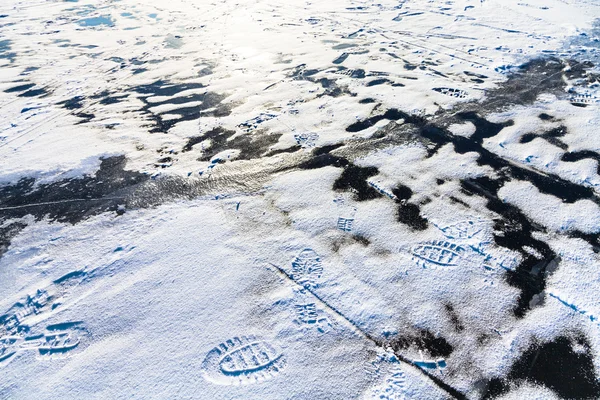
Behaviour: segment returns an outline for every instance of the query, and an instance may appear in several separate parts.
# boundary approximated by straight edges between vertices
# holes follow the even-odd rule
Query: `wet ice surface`
[[[600,5],[592,1],[510,1],[504,0],[279,2],[251,1],[210,3],[186,0],[60,1],[6,1],[0,7],[0,306],[0,398],[25,398],[380,399],[600,399],[600,306],[598,302],[600,234],[600,68]]]

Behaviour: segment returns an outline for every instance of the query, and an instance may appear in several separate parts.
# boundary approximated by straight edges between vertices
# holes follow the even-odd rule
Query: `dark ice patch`
[[[382,197],[381,193],[367,183],[367,179],[380,173],[376,167],[360,167],[353,164],[348,164],[344,169],[340,177],[334,182],[333,189],[341,191],[349,191],[353,192],[356,201],[364,201]]]
[[[0,59],[6,59],[10,61],[11,64],[15,61],[17,54],[11,51],[12,48],[11,45],[12,41],[7,39],[3,40],[0,40]]]
[[[565,126],[561,126],[551,130],[547,132],[538,134],[536,133],[530,133],[523,135],[520,139],[520,143],[528,143],[532,141],[536,138],[541,138],[545,140],[551,144],[564,150],[568,150],[568,145],[558,138],[565,136],[567,132],[567,128]]]
[[[408,200],[412,197],[413,193],[411,189],[407,186],[400,184],[396,188],[392,189],[392,193],[396,196],[396,201],[398,204],[397,215],[398,221],[406,225],[415,230],[421,231],[427,229],[428,225],[427,219],[421,216],[420,210],[419,206],[413,203],[409,203]]]
[[[400,201],[405,200],[409,200],[412,196],[413,195],[413,191],[407,186],[400,184],[396,187],[396,188],[392,189],[392,193],[395,195],[399,202]]]
[[[34,83],[27,83],[29,84],[25,84],[12,87],[3,91],[6,93],[9,93],[22,92],[26,91],[36,86]]]
[[[199,161],[209,161],[217,154],[225,150],[237,149],[241,151],[236,158],[242,160],[256,159],[264,155],[269,148],[278,142],[282,134],[274,133],[265,133],[258,131],[238,135],[234,137],[237,131],[223,129],[219,127],[211,130],[199,136],[189,138],[187,144],[183,147],[182,152],[191,151],[195,145],[207,141],[207,147],[202,149],[202,154]]]
[[[395,352],[399,352],[413,347],[419,350],[426,352],[429,356],[434,358],[441,357],[449,357],[454,350],[452,345],[443,337],[434,335],[430,330],[420,330],[414,335],[404,335],[393,339],[390,344]]]
[[[380,78],[378,79],[372,80],[367,83],[366,86],[369,87],[385,84],[390,82],[390,80],[385,78]]]
[[[320,154],[298,165],[298,169],[317,169],[326,167],[331,166],[341,168],[348,166],[350,164],[347,159],[326,153],[324,154]]]
[[[428,220],[421,216],[419,206],[415,204],[409,203],[400,203],[397,211],[398,221],[410,227],[415,230],[420,231],[426,230],[428,226]]]
[[[265,157],[269,157],[280,154],[289,153],[293,153],[301,150],[303,146],[297,145],[292,146],[287,148],[279,149],[272,150],[265,154]]]
[[[48,91],[44,88],[39,88],[37,89],[31,89],[19,94],[18,97],[33,97],[44,96],[48,94]]]
[[[375,103],[376,101],[375,99],[371,98],[367,98],[359,100],[359,104],[368,104]]]
[[[571,60],[561,60],[554,58],[539,58],[530,61],[517,68],[501,86],[486,93],[486,97],[481,104],[481,108],[489,112],[501,110],[510,105],[531,105],[537,100],[538,96],[544,93],[553,94],[560,98],[565,98],[565,89],[569,80],[583,79],[588,76],[589,64]]]
[[[334,150],[338,149],[344,145],[343,143],[339,143],[337,144],[328,145],[316,148],[312,151],[312,155],[318,156],[323,154],[327,154]]]
[[[459,333],[463,331],[464,331],[464,326],[461,321],[453,305],[449,304],[444,304],[444,308],[453,327],[455,331]]]
[[[543,228],[533,225],[523,213],[516,207],[504,202],[498,198],[497,192],[502,185],[502,182],[485,177],[475,179],[461,181],[461,185],[466,192],[480,195],[488,199],[487,208],[502,216],[495,220],[494,230],[498,233],[494,233],[494,240],[497,245],[519,252],[524,259],[515,270],[506,271],[505,279],[508,284],[519,289],[520,293],[513,311],[516,316],[522,318],[530,308],[531,301],[535,295],[543,292],[546,286],[546,268],[552,261],[556,259],[556,255],[546,243],[533,237],[533,231],[543,231]],[[532,255],[526,248],[532,248],[542,255],[542,260]]]
[[[58,105],[60,105],[64,108],[70,110],[78,109],[83,107],[84,96],[76,96],[72,98],[58,103]]]
[[[550,115],[545,113],[542,113],[538,115],[538,118],[544,121],[550,121],[554,120],[554,117]]]
[[[205,88],[203,84],[197,83],[171,83],[163,80],[159,80],[150,84],[137,86],[131,90],[142,95],[140,98],[145,104],[141,111],[147,115],[154,123],[154,128],[149,131],[154,134],[158,132],[167,133],[175,124],[185,121],[189,121],[198,119],[202,116],[210,116],[221,117],[229,115],[231,111],[226,105],[220,104],[227,96],[206,91],[202,93],[195,93],[184,96],[177,96],[177,94],[188,90]],[[175,105],[172,110],[158,113],[151,112],[151,108],[163,105]],[[156,102],[149,101],[149,97],[162,96],[169,97],[165,100]],[[177,118],[162,118],[166,115],[172,116],[177,114]],[[201,104],[195,105],[188,105],[193,102],[201,102]]]
[[[422,123],[422,119],[419,117],[412,116],[396,109],[389,109],[383,114],[371,117],[361,121],[352,124],[346,128],[346,132],[359,132],[366,129],[370,128],[378,122],[382,120],[393,120],[391,121],[402,119],[409,123]]]
[[[26,226],[26,224],[19,222],[13,222],[0,227],[0,259],[6,251],[7,251],[11,244],[11,240],[19,234]]]
[[[522,384],[526,382],[542,385],[552,390],[560,397],[566,399],[600,399],[600,382],[594,372],[595,371],[592,352],[589,344],[583,336],[573,338],[565,336],[561,336],[548,343],[535,344],[525,351],[513,365],[505,379],[496,378],[490,381],[484,399],[493,399],[510,391],[510,384]]]
[[[341,55],[331,62],[334,64],[340,64],[342,63],[348,58],[349,54],[347,53],[342,53]]]
[[[495,136],[506,127],[514,125],[512,120],[502,123],[494,123],[487,120],[479,115],[475,112],[462,112],[457,114],[457,117],[464,121],[471,122],[476,127],[476,131],[472,134],[470,139],[478,143],[482,143],[483,139],[491,138]]]
[[[582,150],[584,151],[568,152],[561,157],[561,161],[568,162],[576,162],[585,159],[592,159],[598,161],[598,166],[597,171],[600,175],[600,153],[588,150]]]
[[[88,175],[78,178],[67,179],[47,184],[35,184],[35,178],[23,178],[14,184],[5,185],[0,187],[0,221],[32,215],[38,220],[47,218],[51,221],[66,222],[73,224],[77,223],[89,217],[108,211],[116,211],[118,204],[125,204],[125,198],[130,195],[134,188],[148,179],[146,174],[125,170],[126,160],[124,156],[117,156],[102,159],[100,168],[95,175]]]

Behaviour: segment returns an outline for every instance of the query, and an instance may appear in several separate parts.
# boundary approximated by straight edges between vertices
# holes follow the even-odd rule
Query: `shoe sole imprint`
[[[36,315],[43,311],[46,306],[52,303],[54,296],[50,295],[45,289],[38,290],[34,296],[27,296],[13,305],[4,315],[0,316],[0,324],[6,333],[13,334],[17,333],[18,329],[26,318],[32,315]]]
[[[224,385],[242,385],[262,382],[278,375],[286,367],[286,359],[283,353],[267,341],[251,335],[232,338],[220,344],[208,352],[202,364],[202,373],[205,379],[212,383]]]
[[[355,217],[357,210],[356,208],[346,203],[346,201],[343,197],[339,197],[334,200],[338,208],[338,217],[336,227],[340,230],[346,232],[352,232],[353,228]]]
[[[390,370],[390,374],[382,385],[373,389],[367,399],[372,400],[405,400],[407,396],[405,384],[406,380],[405,374],[398,365]]]
[[[468,93],[462,90],[453,88],[434,88],[431,90],[433,90],[437,92],[451,97],[463,99],[468,97]]]
[[[440,266],[441,267],[457,267],[461,261],[464,261],[464,256],[466,251],[464,247],[449,242],[441,241],[433,241],[414,246],[411,250],[415,262],[424,268]]]
[[[265,113],[261,113],[256,117],[241,123],[236,126],[244,131],[244,132],[248,133],[258,128],[260,124],[261,124],[277,117],[277,114]]]
[[[56,280],[49,286],[43,289],[38,289],[35,295],[31,296],[27,295],[8,309],[4,315],[0,315],[0,335],[12,335],[17,334],[22,327],[27,318],[33,315],[37,315],[52,310],[56,306],[55,301],[59,298],[64,296],[68,288],[72,285],[75,279],[74,285],[78,284],[87,277],[88,273],[81,271],[75,271],[61,277]]]
[[[482,220],[465,220],[443,227],[438,227],[447,238],[452,239],[459,239],[463,240],[467,239],[471,239],[477,236],[487,228],[487,224]]]
[[[569,97],[570,104],[583,106],[599,104],[600,103],[600,99],[597,97],[593,95],[589,94],[576,94],[578,95],[573,95]]]
[[[302,250],[292,263],[292,279],[302,286],[307,287],[317,287],[317,281],[321,276],[323,270],[321,260],[318,254],[314,250],[307,248]]]
[[[80,343],[80,339],[72,330],[56,331],[49,330],[43,334],[25,337],[15,336],[9,336],[0,338],[0,365],[5,364],[11,361],[12,357],[21,352],[26,351],[37,351],[40,356],[49,356],[61,354],[65,354],[78,347]]]
[[[332,326],[332,324],[322,311],[318,309],[315,303],[302,303],[300,304],[295,304],[294,309],[296,317],[294,322],[304,328],[316,328],[320,333],[327,333]]]
[[[294,138],[297,144],[303,148],[310,148],[315,147],[316,143],[316,142],[319,138],[319,135],[315,133],[303,133],[301,134],[296,134],[295,133]]]

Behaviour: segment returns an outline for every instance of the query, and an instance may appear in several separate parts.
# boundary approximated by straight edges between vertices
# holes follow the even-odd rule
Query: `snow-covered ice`
[[[592,0],[398,0],[394,1],[334,0],[328,2],[248,0],[212,2],[188,0],[3,0],[0,11],[0,399],[451,399],[600,399],[600,139],[600,3]]]

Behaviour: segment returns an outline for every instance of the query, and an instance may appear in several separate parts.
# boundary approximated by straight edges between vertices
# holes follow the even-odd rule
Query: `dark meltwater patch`
[[[594,372],[595,370],[591,348],[587,341],[584,337],[573,338],[562,336],[549,343],[538,344],[531,347],[513,364],[509,373],[505,379],[497,378],[489,382],[487,393],[482,398],[487,399],[492,399],[510,391],[510,384],[520,385],[525,382],[546,386],[563,399],[600,399],[600,382]]]
[[[100,168],[95,175],[86,175],[82,177],[63,180],[47,184],[36,184],[35,179],[31,178],[23,178],[16,183],[0,187],[0,221],[32,215],[38,220],[46,218],[52,221],[65,222],[74,224],[86,218],[108,211],[116,211],[119,204],[125,204],[126,197],[131,194],[134,188],[148,179],[146,174],[124,170],[126,161],[124,155],[102,159]]]

